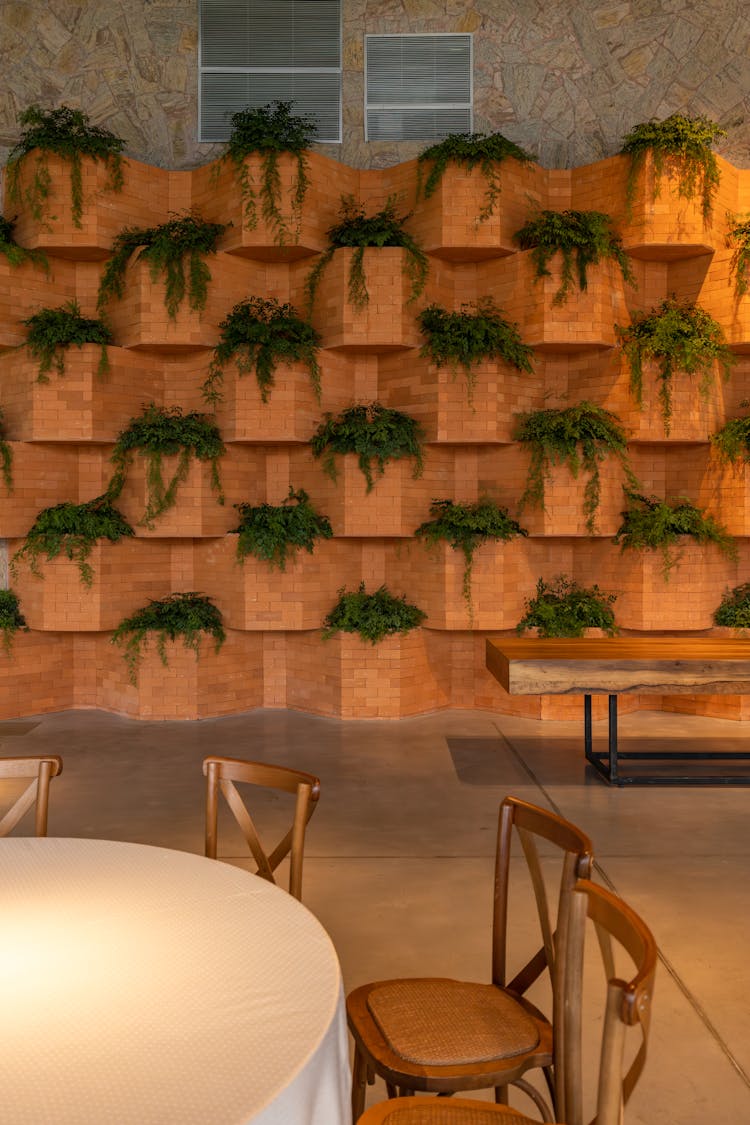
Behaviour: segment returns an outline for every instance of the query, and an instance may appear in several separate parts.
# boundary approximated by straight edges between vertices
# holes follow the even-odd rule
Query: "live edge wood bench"
[[[623,751],[618,748],[617,721],[617,696],[623,693],[666,694],[750,694],[750,641],[721,638],[671,637],[583,639],[486,639],[486,667],[510,694],[584,694],[584,747],[586,759],[609,784],[750,785],[750,774],[700,776],[693,773],[621,774],[619,768],[621,760],[705,761],[750,759],[750,752],[694,751]],[[592,739],[591,694],[609,695],[609,734],[607,751],[594,751]]]

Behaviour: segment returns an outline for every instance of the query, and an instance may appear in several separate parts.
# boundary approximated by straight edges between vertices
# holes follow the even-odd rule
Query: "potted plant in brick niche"
[[[570,637],[583,637],[587,629],[599,629],[611,636],[618,632],[612,607],[617,595],[603,592],[596,584],[590,587],[582,587],[571,577],[560,575],[548,584],[543,578],[538,579],[535,596],[526,600],[526,612],[516,627],[516,633],[521,634],[528,629],[535,629],[539,638]]]
[[[28,628],[24,617],[20,610],[18,597],[12,589],[0,589],[0,632],[2,636],[2,647],[7,655],[11,654],[13,638],[19,630],[27,632]]]
[[[750,581],[739,585],[725,592],[713,616],[714,624],[719,627],[740,631],[744,633],[750,628]]]
[[[435,193],[449,164],[454,164],[470,170],[479,167],[487,183],[485,201],[477,217],[477,223],[485,222],[493,215],[501,189],[499,173],[503,162],[511,158],[521,164],[529,164],[534,159],[526,151],[499,133],[490,134],[476,133],[451,134],[424,150],[418,157],[416,199],[429,198]]]
[[[414,479],[421,475],[423,464],[422,446],[424,438],[422,429],[415,419],[401,412],[383,407],[380,403],[375,402],[365,405],[356,405],[344,411],[336,419],[328,413],[311,440],[313,457],[322,458],[324,470],[333,481],[337,479],[335,454],[357,453],[360,468],[366,480],[368,494],[374,486],[373,467],[374,461],[378,477],[382,476],[389,460],[410,457],[414,460]]]
[[[624,280],[632,286],[636,283],[620,238],[613,229],[613,222],[609,215],[596,211],[565,210],[561,211],[541,210],[513,235],[514,239],[522,250],[531,250],[536,279],[551,275],[548,264],[555,255],[560,254],[562,259],[561,283],[553,298],[553,304],[559,305],[564,303],[576,282],[580,292],[587,289],[587,271],[589,267],[610,260],[617,264]]]
[[[28,262],[41,266],[49,275],[49,262],[44,251],[37,249],[28,249],[19,245],[13,237],[14,221],[0,216],[0,252],[7,260],[12,267],[18,267]]]
[[[474,302],[463,303],[459,311],[449,311],[433,303],[421,311],[417,319],[425,341],[420,353],[438,367],[449,366],[454,378],[460,366],[465,373],[468,402],[472,403],[476,377],[476,368],[482,361],[499,360],[529,375],[533,370],[532,363],[533,349],[522,341],[517,325],[506,321],[490,296]]]
[[[721,525],[710,515],[698,508],[686,498],[678,498],[671,501],[661,500],[655,496],[648,496],[626,489],[625,494],[629,506],[623,513],[623,522],[612,542],[620,544],[622,550],[658,550],[662,557],[662,574],[665,582],[669,581],[671,571],[680,560],[681,553],[676,546],[682,537],[688,536],[702,544],[714,543],[729,559],[737,559],[737,547],[735,541]]]
[[[317,539],[332,539],[333,531],[327,516],[318,513],[310,503],[308,495],[304,490],[294,490],[290,485],[289,494],[280,505],[263,504],[255,506],[245,503],[235,505],[240,515],[240,524],[231,533],[238,535],[237,558],[241,563],[249,554],[266,562],[271,568],[275,566],[284,571],[289,557],[293,557],[300,548],[312,553]]]
[[[7,199],[12,204],[24,203],[37,221],[42,221],[48,212],[52,193],[52,180],[48,165],[49,153],[62,157],[70,166],[72,217],[74,227],[81,228],[83,209],[82,158],[86,157],[106,166],[108,174],[107,189],[116,192],[123,190],[122,152],[124,141],[108,130],[91,124],[85,112],[64,105],[52,110],[43,110],[39,105],[31,105],[21,115],[19,121],[22,128],[21,137],[9,154],[6,169]],[[22,164],[32,152],[36,153],[34,172],[29,186],[22,192],[20,178]]]
[[[5,428],[2,409],[0,412],[0,475],[1,475],[8,493],[13,492],[13,477],[12,473],[13,457],[12,448],[6,439],[5,432]]]
[[[26,345],[32,357],[39,361],[38,382],[48,382],[48,373],[54,368],[59,375],[64,375],[66,349],[74,345],[80,348],[89,343],[100,345],[100,356],[96,374],[101,378],[110,370],[107,348],[113,341],[112,332],[104,319],[84,317],[77,302],[72,300],[56,308],[44,308],[20,322],[28,328]]]
[[[219,325],[221,337],[214,351],[202,392],[207,402],[214,404],[221,401],[225,366],[231,361],[235,362],[240,377],[254,370],[263,403],[267,402],[273,385],[276,368],[279,362],[303,362],[307,367],[316,397],[320,402],[320,369],[317,357],[321,336],[307,321],[300,318],[291,304],[281,303],[275,298],[264,298],[255,296],[239,302]]]
[[[111,459],[115,469],[107,490],[109,500],[118,500],[137,451],[146,461],[147,504],[139,524],[153,529],[155,519],[175,504],[178,487],[185,480],[193,458],[211,464],[211,483],[220,504],[225,503],[218,468],[218,461],[225,451],[218,428],[208,416],[195,412],[184,414],[180,407],[161,408],[152,403],[145,407],[141,417],[132,419],[127,427],[119,434]],[[163,458],[175,455],[179,458],[171,480],[166,485],[163,476]]]
[[[339,600],[323,621],[323,639],[329,639],[339,632],[356,633],[364,640],[374,645],[387,636],[395,634],[404,635],[421,625],[427,615],[417,607],[407,602],[405,595],[398,597],[390,593],[384,584],[372,593],[367,593],[365,583],[361,582],[356,591],[339,590]]]
[[[135,532],[105,494],[87,502],[81,503],[64,502],[40,511],[26,536],[24,544],[13,556],[10,566],[14,574],[21,559],[27,559],[32,573],[41,578],[40,559],[53,560],[61,554],[77,564],[82,584],[88,588],[92,585],[93,571],[88,559],[96,542],[102,538],[114,544],[125,537],[133,537]]]
[[[718,431],[711,436],[712,449],[724,464],[737,468],[750,463],[750,416],[746,416],[728,420]],[[747,406],[747,401],[740,405]]]
[[[670,433],[672,413],[672,386],[675,373],[681,371],[689,375],[700,374],[699,394],[706,398],[717,366],[726,380],[736,359],[726,342],[721,325],[704,310],[691,302],[668,298],[652,310],[634,315],[629,325],[615,327],[630,369],[630,391],[638,406],[642,406],[643,388],[643,363],[647,360],[655,360],[659,386],[658,393],[666,436]]]
[[[688,200],[700,199],[704,220],[710,220],[715,195],[720,181],[720,171],[711,145],[719,138],[726,135],[726,131],[704,115],[691,116],[675,113],[663,120],[652,120],[634,126],[625,136],[620,152],[628,157],[630,162],[626,187],[626,201],[628,209],[632,209],[637,180],[648,153],[652,156],[654,167],[653,198],[659,198],[661,177],[665,172],[676,177],[678,195]]]
[[[727,243],[734,251],[729,265],[734,278],[735,297],[737,301],[741,300],[747,293],[750,282],[750,218],[743,219],[729,216],[729,229],[727,233]]]
[[[582,469],[588,476],[583,499],[583,507],[588,533],[596,534],[596,519],[601,493],[600,465],[609,455],[618,459],[630,488],[638,488],[638,482],[630,466],[624,429],[615,415],[588,401],[584,401],[564,409],[548,409],[520,415],[514,437],[517,441],[529,444],[531,451],[526,487],[519,503],[519,511],[527,505],[544,508],[546,481],[550,479],[552,465],[565,464],[575,479]]]
[[[211,274],[205,259],[207,255],[216,253],[217,242],[227,225],[208,222],[195,213],[174,216],[165,223],[153,228],[126,228],[114,239],[111,256],[102,274],[96,307],[102,308],[112,299],[122,299],[125,293],[125,273],[129,262],[142,260],[149,265],[152,283],[163,277],[165,307],[170,318],[174,320],[186,295],[191,310],[199,312],[205,308]]]
[[[122,648],[130,681],[133,685],[137,684],[139,665],[146,645],[151,634],[155,637],[156,649],[162,664],[167,667],[166,641],[182,640],[185,647],[194,651],[198,659],[203,634],[213,637],[215,644],[215,652],[219,651],[225,640],[225,635],[220,612],[208,596],[195,592],[172,593],[163,599],[150,601],[148,605],[122,621],[113,634],[111,641]]]
[[[428,258],[402,225],[410,215],[397,215],[395,198],[389,197],[382,209],[370,215],[366,214],[364,206],[356,202],[350,194],[342,197],[341,222],[328,229],[329,245],[307,277],[305,288],[309,312],[313,308],[316,294],[322,275],[337,249],[353,248],[348,281],[348,293],[351,304],[358,309],[364,308],[369,301],[364,266],[364,252],[366,248],[400,247],[405,250],[404,269],[411,283],[411,290],[408,303],[415,301],[423,291],[428,273]]]

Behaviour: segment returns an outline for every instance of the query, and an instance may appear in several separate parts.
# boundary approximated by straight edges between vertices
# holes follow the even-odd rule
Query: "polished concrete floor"
[[[750,1120],[750,819],[750,789],[741,787],[609,788],[583,765],[580,724],[513,719],[484,712],[446,712],[398,722],[342,722],[271,710],[191,723],[138,722],[87,710],[0,723],[0,754],[55,752],[64,758],[64,773],[53,782],[49,834],[119,839],[201,852],[203,824],[202,758],[209,753],[266,759],[317,773],[322,781],[320,806],[309,826],[304,901],[328,929],[338,950],[347,989],[367,979],[413,974],[488,979],[492,869],[498,804],[510,792],[572,819],[593,837],[598,877],[630,902],[651,926],[661,949],[649,1059],[626,1115],[626,1122],[728,1125]],[[684,746],[708,741],[729,750],[750,750],[750,728],[726,721],[638,712],[620,720],[623,747],[671,740]],[[228,823],[219,844],[222,857],[245,865],[239,839]],[[272,829],[280,812],[271,801],[262,812]],[[516,929],[525,939],[530,919],[520,910]],[[369,1102],[385,1095],[379,1083],[370,1093]]]

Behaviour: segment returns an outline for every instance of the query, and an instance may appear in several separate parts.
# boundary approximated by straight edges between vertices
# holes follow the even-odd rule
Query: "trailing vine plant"
[[[475,503],[456,502],[449,499],[433,500],[429,512],[434,518],[421,524],[414,532],[416,537],[424,539],[428,545],[434,546],[443,541],[463,553],[465,562],[462,590],[468,608],[470,624],[473,620],[473,606],[471,592],[473,562],[474,554],[478,547],[491,540],[507,542],[519,536],[528,537],[528,531],[509,515],[507,509],[500,507],[490,499],[485,498]]]
[[[40,511],[26,536],[24,544],[12,557],[11,572],[15,574],[19,563],[24,558],[28,560],[31,572],[38,577],[43,577],[39,564],[43,555],[48,562],[61,554],[77,564],[83,586],[90,587],[93,581],[93,570],[88,560],[95,543],[102,538],[114,543],[125,537],[133,537],[134,531],[105,494],[85,503],[64,502]]]
[[[720,604],[713,615],[714,625],[743,630],[750,628],[750,582],[746,582],[735,587],[731,590],[724,593]]]
[[[342,587],[336,604],[324,619],[322,637],[327,640],[339,632],[357,633],[362,639],[375,645],[386,636],[398,633],[404,635],[421,625],[427,615],[416,606],[406,601],[406,596],[393,596],[384,584],[372,593],[367,593],[365,583],[361,582],[356,591],[347,591]]]
[[[422,474],[424,431],[417,421],[404,413],[384,407],[377,401],[366,405],[356,405],[344,411],[336,419],[328,413],[311,440],[311,447],[314,458],[322,458],[323,469],[332,480],[337,480],[335,454],[357,453],[360,468],[366,480],[368,494],[374,486],[373,467],[374,461],[378,477],[383,476],[387,461],[408,457],[413,458],[415,463],[413,475],[415,479]]]
[[[138,671],[144,648],[151,634],[155,635],[157,652],[163,665],[167,666],[166,642],[182,639],[184,646],[193,651],[198,659],[202,637],[205,633],[214,639],[216,653],[222,647],[225,637],[221,614],[210,598],[200,593],[190,591],[182,593],[174,593],[160,600],[151,600],[149,604],[122,621],[114,632],[110,642],[122,648],[131,684],[136,686],[138,677]]]
[[[13,453],[12,448],[6,438],[5,424],[3,418],[3,412],[0,408],[0,471],[8,493],[12,493],[14,487],[12,470],[13,460]]]
[[[217,166],[217,170],[224,159],[232,160],[242,198],[244,222],[246,229],[256,229],[258,221],[257,195],[247,157],[257,153],[261,162],[261,180],[259,190],[262,215],[273,231],[277,245],[284,246],[292,236],[295,243],[299,240],[302,208],[309,184],[306,154],[315,137],[318,125],[312,117],[292,113],[293,102],[276,101],[265,105],[241,110],[231,116],[231,130],[227,151]],[[291,229],[280,208],[281,186],[278,159],[280,153],[289,153],[296,158],[297,173],[292,195]]]
[[[599,628],[611,637],[618,632],[612,607],[617,595],[603,592],[596,583],[590,587],[582,587],[571,577],[560,575],[548,583],[541,577],[537,583],[535,596],[525,601],[526,612],[516,627],[516,633],[521,634],[527,629],[536,628],[540,638],[581,637],[587,628]]]
[[[337,249],[347,247],[354,248],[348,280],[349,301],[358,309],[364,308],[369,301],[364,268],[364,250],[369,247],[402,247],[405,251],[404,270],[411,283],[411,289],[407,304],[414,302],[423,291],[428,273],[428,258],[411,235],[402,228],[409,215],[397,215],[395,197],[389,197],[382,209],[368,216],[363,205],[357,203],[352,195],[343,195],[340,209],[341,221],[327,230],[329,244],[307,277],[305,284],[308,314],[312,310],[316,294],[322,275]]]
[[[547,409],[520,415],[514,439],[529,444],[531,453],[526,486],[519,503],[520,512],[527,504],[544,509],[545,485],[550,478],[553,465],[564,464],[576,480],[581,469],[589,475],[584,491],[583,507],[588,533],[596,534],[596,518],[601,496],[600,464],[611,455],[620,462],[629,486],[633,489],[640,487],[629,462],[625,432],[617,416],[593,403],[585,400],[565,409]]]
[[[635,286],[635,279],[619,235],[614,231],[611,216],[595,211],[566,210],[562,211],[541,210],[513,235],[514,239],[522,250],[531,250],[536,279],[551,275],[548,263],[559,252],[562,257],[561,284],[553,298],[553,305],[563,305],[573,288],[575,279],[581,292],[587,290],[587,271],[589,266],[608,260],[616,261],[625,282]]]
[[[20,115],[21,137],[9,154],[6,169],[6,184],[9,203],[24,203],[37,221],[43,221],[47,213],[52,189],[52,180],[48,164],[48,155],[52,153],[61,157],[70,165],[71,199],[71,215],[74,226],[81,230],[83,209],[82,156],[104,164],[109,175],[104,189],[119,193],[123,187],[122,150],[125,142],[107,129],[91,125],[87,113],[64,105],[47,111],[36,105],[31,105]],[[20,172],[25,157],[35,149],[37,153],[33,176],[30,185],[22,192],[20,181]]]
[[[418,156],[416,198],[418,203],[423,193],[425,199],[431,197],[437,189],[448,165],[452,163],[471,170],[478,166],[487,183],[485,199],[476,221],[480,223],[488,220],[493,214],[501,191],[500,170],[503,161],[511,158],[521,164],[529,164],[534,159],[531,155],[501,134],[458,133],[448,135],[440,141],[430,146]],[[424,170],[427,165],[432,165],[425,177]]]
[[[216,404],[223,399],[222,389],[225,365],[234,360],[240,377],[254,370],[263,403],[268,401],[277,364],[281,362],[303,362],[307,367],[316,397],[320,402],[320,370],[317,355],[321,339],[320,335],[310,323],[300,318],[291,304],[282,304],[275,298],[250,297],[236,304],[230,313],[220,324],[220,340],[214,351],[202,392],[207,403]]]
[[[302,489],[295,491],[290,485],[289,494],[280,505],[263,504],[255,506],[245,503],[235,505],[240,515],[240,525],[231,532],[238,535],[237,556],[241,563],[250,554],[268,563],[271,568],[275,566],[284,572],[288,558],[294,556],[301,547],[309,553],[313,553],[316,539],[332,539],[333,532],[329,519],[324,515],[319,514],[310,503],[308,494]]]
[[[32,357],[39,361],[38,382],[43,383],[49,382],[48,373],[54,368],[59,375],[63,375],[65,368],[65,351],[74,345],[80,348],[89,343],[100,345],[100,355],[96,373],[101,379],[109,372],[109,362],[107,348],[113,341],[112,332],[104,319],[83,317],[78,302],[71,300],[56,308],[44,308],[20,322],[28,329],[26,345]]]
[[[28,628],[24,617],[20,610],[19,599],[12,589],[0,589],[0,633],[2,633],[2,646],[7,655],[11,654],[13,638],[19,630],[27,632]]]
[[[733,538],[713,517],[691,503],[687,498],[681,497],[671,501],[661,500],[655,496],[648,497],[635,491],[624,489],[629,506],[623,513],[623,522],[612,541],[621,545],[621,549],[657,550],[661,553],[663,564],[662,572],[665,582],[669,581],[671,571],[680,560],[682,553],[674,548],[681,536],[690,536],[702,544],[713,543],[730,559],[737,559],[737,547]]]
[[[726,131],[715,122],[703,115],[692,116],[676,113],[661,121],[653,119],[635,126],[626,134],[620,152],[629,157],[630,161],[626,184],[626,203],[630,214],[635,195],[637,180],[648,152],[652,154],[654,165],[653,199],[659,198],[663,172],[676,178],[678,195],[688,200],[700,198],[704,222],[710,222],[715,194],[720,182],[720,170],[711,146],[718,139],[726,135]]]
[[[419,354],[428,358],[438,367],[449,366],[454,379],[460,365],[465,372],[468,402],[472,404],[476,378],[475,368],[484,360],[501,360],[521,372],[532,373],[533,348],[522,341],[517,325],[506,321],[490,296],[473,303],[463,303],[459,311],[449,311],[436,304],[431,304],[421,311],[417,319],[422,333],[427,339]]]
[[[122,299],[125,291],[125,274],[128,262],[142,260],[149,264],[152,283],[163,277],[165,288],[164,298],[168,316],[174,320],[186,295],[190,309],[200,313],[205,307],[211,273],[204,259],[207,255],[216,253],[217,242],[228,224],[210,223],[193,212],[176,216],[154,228],[125,228],[113,241],[112,254],[102,274],[96,307],[103,308],[110,299]]]
[[[218,503],[223,504],[224,500],[217,463],[225,450],[218,428],[208,416],[195,412],[184,414],[179,406],[162,408],[152,402],[145,407],[141,417],[131,419],[129,424],[118,436],[111,459],[115,469],[107,490],[109,500],[117,500],[121,493],[137,450],[146,461],[147,504],[139,525],[153,529],[155,519],[174,505],[179,485],[186,480],[192,458],[211,463],[211,484],[217,495]],[[163,458],[175,455],[179,458],[172,478],[166,485],[163,476]]]
[[[730,270],[734,277],[735,297],[737,301],[746,295],[750,282],[750,218],[743,220],[733,216],[729,216],[729,229],[727,233],[727,244],[735,249],[730,262]]]
[[[614,326],[630,368],[630,390],[638,406],[642,406],[643,384],[643,361],[651,359],[656,360],[659,385],[658,394],[666,435],[670,433],[672,413],[672,385],[675,372],[682,371],[689,375],[700,374],[699,395],[707,399],[717,362],[724,379],[728,379],[736,359],[726,342],[722,326],[704,310],[689,301],[681,302],[669,297],[651,311],[634,314],[628,326]]]
[[[12,267],[18,267],[28,262],[40,265],[49,275],[49,264],[46,253],[40,249],[30,249],[20,246],[13,237],[15,222],[0,215],[0,253],[4,255]]]
[[[715,433],[711,437],[711,444],[720,461],[727,465],[737,468],[750,463],[750,416],[730,419]]]

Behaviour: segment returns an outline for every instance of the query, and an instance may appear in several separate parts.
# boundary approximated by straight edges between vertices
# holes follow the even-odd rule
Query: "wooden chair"
[[[51,779],[62,772],[63,764],[59,756],[0,758],[0,780],[9,779],[29,779],[29,784],[18,796],[0,821],[0,837],[7,836],[16,826],[31,807],[35,804],[35,835],[39,837],[46,836],[48,815],[49,787]]]
[[[417,978],[374,982],[355,989],[347,999],[348,1024],[355,1044],[352,1093],[353,1121],[357,1121],[364,1108],[366,1085],[376,1074],[384,1078],[390,1098],[409,1090],[445,1094],[494,1086],[497,1102],[505,1102],[508,1084],[519,1086],[531,1097],[545,1121],[553,1121],[551,1105],[521,1076],[531,1068],[542,1068],[554,1103],[552,1023],[523,995],[546,972],[555,998],[557,931],[564,934],[573,886],[578,879],[591,873],[592,847],[589,838],[574,825],[546,810],[509,796],[500,805],[495,871],[492,940],[492,983],[474,983],[441,978]],[[507,954],[511,847],[515,835],[520,841],[535,899],[542,943],[515,977],[508,979],[506,963]],[[538,847],[540,842],[546,854],[552,845],[556,863],[555,918],[550,908]]]
[[[642,1071],[646,1055],[657,953],[654,938],[644,923],[624,902],[608,891],[582,879],[576,886],[571,905],[569,932],[571,938],[570,949],[582,949],[581,933],[588,915],[596,927],[606,975],[606,996],[602,1029],[596,1113],[590,1125],[622,1125],[624,1107]],[[464,1099],[410,1098],[396,1099],[374,1106],[359,1119],[359,1125],[504,1125],[539,1125],[535,1121],[507,1107]],[[576,955],[561,971],[569,997],[563,1016],[565,1045],[558,1065],[563,1071],[567,1105],[564,1121],[571,1125],[583,1125],[581,1069],[582,958]],[[626,981],[618,977],[614,964],[612,938],[629,956],[636,968],[635,975]],[[625,1042],[629,1028],[639,1028],[640,1044],[626,1073],[623,1064]]]
[[[257,874],[271,882],[276,883],[273,873],[285,857],[290,854],[289,893],[300,900],[306,826],[317,805],[320,789],[319,779],[313,775],[279,766],[238,759],[210,756],[203,761],[203,771],[206,777],[206,819],[205,856],[217,859],[217,836],[219,791],[223,794],[243,834],[257,866]],[[271,852],[265,850],[250,814],[234,782],[279,790],[295,795],[296,801],[293,825]]]

